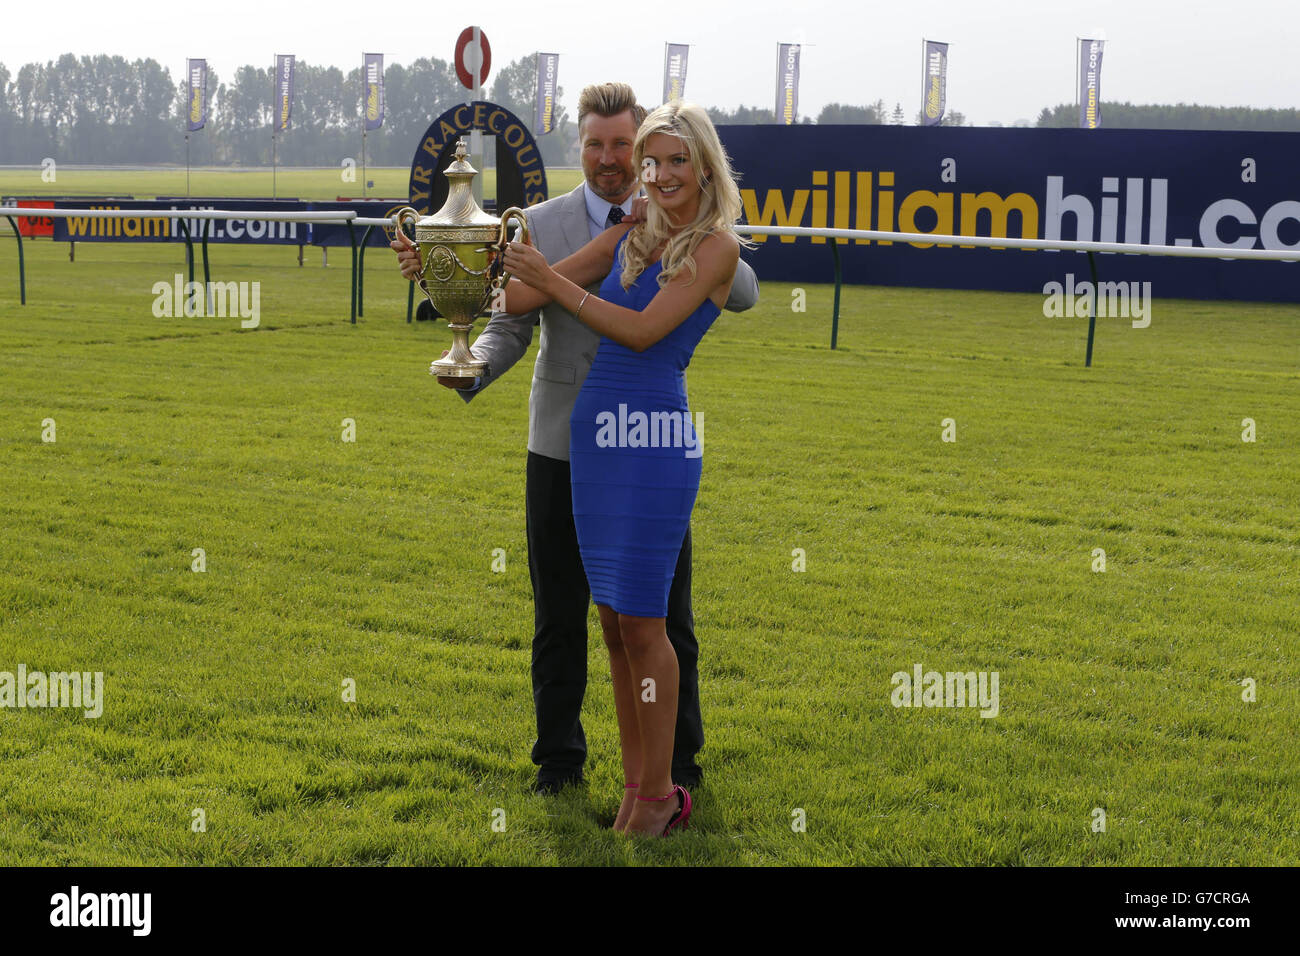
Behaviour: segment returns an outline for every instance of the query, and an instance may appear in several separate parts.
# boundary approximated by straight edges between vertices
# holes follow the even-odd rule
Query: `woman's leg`
[[[639,783],[641,772],[641,743],[635,708],[635,693],[626,652],[621,636],[618,614],[608,606],[597,604],[603,636],[608,650],[620,740],[624,781],[627,785]],[[624,789],[624,795],[613,828],[616,832],[623,832],[631,813],[639,789]]]
[[[636,801],[626,826],[627,832],[660,834],[678,808],[676,800],[672,798],[673,788],[671,773],[679,681],[678,660],[667,637],[664,618],[646,618],[619,614],[619,627],[629,666],[630,683],[640,737],[641,759],[638,795],[645,798],[670,797],[660,802]]]

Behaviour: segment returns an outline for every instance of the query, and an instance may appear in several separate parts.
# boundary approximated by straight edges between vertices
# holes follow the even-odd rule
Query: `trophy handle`
[[[399,234],[419,251],[419,247],[415,239],[402,228],[403,221],[418,221],[420,213],[412,207],[405,206],[395,212],[392,217],[395,232]],[[417,274],[417,281],[421,290],[432,306],[434,304],[428,289],[424,276],[429,264],[428,260],[422,259],[420,270]]]
[[[511,219],[516,220],[522,230],[525,241],[531,241],[529,227],[523,210],[518,207],[510,207],[501,214],[498,240],[495,246],[498,252],[490,267],[489,275],[491,279],[480,313],[492,300],[499,291],[503,290],[511,277],[504,269],[504,251],[508,238],[508,225]]]

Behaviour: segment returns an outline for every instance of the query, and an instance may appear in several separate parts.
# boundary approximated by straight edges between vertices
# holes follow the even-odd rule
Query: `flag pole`
[[[360,115],[362,126],[362,146],[361,155],[363,198],[366,198],[366,151],[367,129],[367,108],[369,87],[367,54],[363,53],[363,63],[361,76],[362,84],[362,98]]]
[[[273,107],[272,119],[273,163],[273,199],[277,197],[277,137],[279,121],[279,110],[277,94],[278,86],[278,56],[272,69],[273,89],[272,101]]]
[[[928,119],[927,110],[930,87],[930,79],[928,71],[928,42],[927,38],[923,37],[922,42],[922,68],[923,86],[922,101],[920,113],[921,126],[927,125]]]
[[[472,72],[471,104],[482,99],[482,91],[481,82],[483,61],[481,32],[479,26],[473,26],[470,40],[465,59],[466,64]],[[471,162],[476,165],[480,174],[472,179],[472,191],[475,201],[482,205],[483,201],[483,182],[485,178],[485,161],[482,154],[484,149],[482,132],[476,127],[470,130],[470,152]]]

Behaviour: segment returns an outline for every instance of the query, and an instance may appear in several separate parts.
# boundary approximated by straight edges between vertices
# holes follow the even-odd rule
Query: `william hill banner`
[[[363,55],[363,89],[364,129],[369,132],[382,127],[384,119],[383,54],[374,54],[368,53]]]
[[[778,49],[777,84],[775,117],[778,124],[793,125],[797,119],[800,60],[800,44],[780,43]]]
[[[188,59],[187,70],[189,90],[188,103],[187,130],[193,132],[203,128],[206,121],[207,104],[206,97],[206,84],[207,78],[206,61],[202,59]]]
[[[942,128],[853,125],[800,125],[791,127],[721,126],[718,131],[739,173],[745,220],[753,225],[818,227],[1008,237],[1007,249],[940,246],[922,239],[907,243],[839,240],[845,282],[865,284],[1042,292],[1045,283],[1088,273],[1087,257],[1080,253],[1017,250],[1015,237],[1295,251],[1300,260],[1300,179],[1294,175],[1294,157],[1300,153],[1300,133],[1043,129]],[[1300,262],[1261,262],[1103,254],[1096,256],[1101,281],[1150,281],[1155,296],[1300,302]],[[833,259],[825,238],[757,237],[758,249],[745,253],[762,281],[833,282]]]
[[[293,99],[293,83],[295,59],[294,55],[277,55],[275,84],[276,94],[276,129],[281,132],[287,130],[289,126]]]
[[[151,200],[86,199],[44,202],[44,208],[108,210],[137,213],[123,218],[71,217],[53,219],[50,234],[55,242],[182,242],[187,234],[197,244],[206,239],[207,243],[228,244],[346,246],[364,241],[368,246],[387,247],[389,241],[382,227],[368,230],[336,223],[315,223],[237,219],[209,220],[191,214],[201,210],[228,210],[291,213],[352,210],[364,217],[388,218],[406,202],[380,201],[308,202],[296,200],[262,200],[248,199],[192,200],[179,198]]]
[[[924,73],[923,104],[924,126],[940,126],[946,107],[946,77],[948,53],[948,44],[926,40],[924,44]]]
[[[664,83],[663,88],[663,103],[684,98],[689,51],[689,45],[666,43],[665,48]]]
[[[537,53],[537,61],[535,134],[542,135],[551,133],[554,129],[558,68],[558,54],[550,53]]]
[[[304,245],[311,240],[310,224],[256,220],[207,220],[185,215],[189,212],[203,210],[230,210],[276,212],[295,212],[311,210],[312,205],[294,201],[239,199],[191,201],[187,200],[83,200],[55,201],[54,207],[60,209],[87,209],[139,212],[138,216],[120,218],[68,217],[54,219],[53,240],[60,242],[183,242],[187,232],[196,245],[205,235],[209,243]]]
[[[1079,83],[1079,127],[1085,129],[1095,129],[1101,127],[1100,77],[1104,47],[1104,41],[1091,39],[1080,39],[1078,53]]]

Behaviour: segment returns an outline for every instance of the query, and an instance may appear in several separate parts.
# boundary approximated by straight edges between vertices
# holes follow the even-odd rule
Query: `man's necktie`
[[[617,225],[622,221],[624,214],[619,206],[615,205],[610,207],[607,219],[606,228]]]

